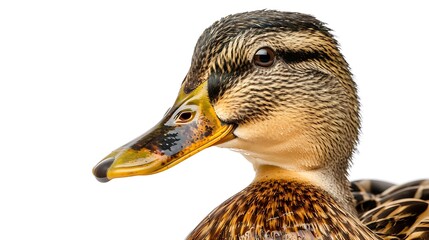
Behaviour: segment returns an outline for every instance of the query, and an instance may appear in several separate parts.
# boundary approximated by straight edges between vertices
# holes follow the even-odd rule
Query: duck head
[[[192,59],[191,67],[182,84],[175,104],[158,124],[140,137],[114,151],[94,167],[93,174],[101,181],[106,181],[114,178],[157,173],[173,166],[209,146],[216,145],[234,149],[241,152],[254,166],[256,170],[269,166],[311,176],[327,188],[339,181],[345,186],[347,170],[358,137],[359,127],[359,105],[355,86],[347,64],[339,50],[335,40],[327,27],[315,18],[306,14],[262,10],[231,15],[221,19],[205,30],[197,42]],[[330,190],[336,196],[343,190]]]

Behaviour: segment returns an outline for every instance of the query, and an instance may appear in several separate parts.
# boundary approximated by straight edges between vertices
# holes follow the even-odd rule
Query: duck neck
[[[321,168],[310,170],[301,171],[297,170],[289,170],[277,166],[267,165],[255,165],[256,174],[254,182],[276,180],[282,179],[283,180],[297,182],[301,182],[318,187],[330,194],[343,209],[354,215],[357,215],[354,207],[352,203],[352,195],[349,187],[350,183],[344,175],[338,176],[338,171],[334,171],[327,169]]]

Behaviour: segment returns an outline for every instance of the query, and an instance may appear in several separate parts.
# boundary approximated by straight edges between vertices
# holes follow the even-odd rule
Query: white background
[[[252,166],[238,154],[225,149],[213,148],[204,151],[172,169],[156,175],[115,180],[105,184],[97,182],[91,172],[92,167],[111,151],[144,132],[157,122],[174,101],[181,82],[188,69],[194,45],[201,32],[214,21],[227,14],[263,8],[310,13],[329,24],[340,42],[343,52],[352,68],[362,101],[363,126],[360,143],[350,175],[350,179],[371,178],[382,179],[398,183],[415,179],[429,177],[427,152],[429,131],[428,104],[428,19],[426,2],[362,1],[349,2],[315,1],[201,1],[197,2],[173,1],[95,1],[91,0],[59,1],[17,1],[0,3],[0,207],[0,239],[182,239],[217,205],[246,186],[253,178]]]

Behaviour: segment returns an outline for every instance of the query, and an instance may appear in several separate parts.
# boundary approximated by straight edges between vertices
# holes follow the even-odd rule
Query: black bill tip
[[[94,175],[99,182],[108,182],[110,179],[107,178],[107,172],[109,168],[113,163],[114,162],[114,158],[109,158],[102,161],[94,167],[93,172]]]

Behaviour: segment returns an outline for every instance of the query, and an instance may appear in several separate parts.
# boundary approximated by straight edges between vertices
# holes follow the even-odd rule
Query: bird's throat
[[[279,180],[289,182],[298,182],[306,185],[310,185],[323,190],[333,198],[338,204],[340,206],[347,211],[353,214],[356,213],[351,201],[351,193],[349,188],[343,188],[340,186],[349,186],[349,183],[346,178],[334,177],[332,173],[328,170],[323,168],[301,171],[285,169],[277,166],[267,165],[254,165],[256,173],[253,183],[268,181],[275,181]]]

